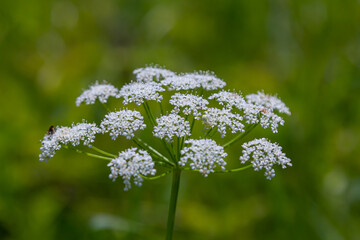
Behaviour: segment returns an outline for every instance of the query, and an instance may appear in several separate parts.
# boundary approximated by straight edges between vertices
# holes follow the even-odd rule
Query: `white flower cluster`
[[[289,160],[282,151],[281,145],[280,147],[277,143],[272,143],[265,138],[257,139],[243,144],[242,147],[244,148],[243,152],[243,156],[240,157],[241,163],[243,164],[251,158],[251,162],[253,167],[255,171],[258,171],[265,168],[265,176],[269,180],[275,176],[275,172],[273,168],[273,165],[277,164],[282,166],[282,168],[286,168],[288,166],[292,166],[290,158]]]
[[[183,76],[194,80],[199,83],[201,87],[208,91],[220,89],[226,86],[226,83],[222,80],[216,77],[213,73],[206,71],[207,72],[201,71],[198,73],[188,73]]]
[[[131,148],[124,151],[120,152],[118,157],[112,160],[108,165],[110,168],[111,173],[109,176],[114,182],[118,176],[121,176],[125,185],[124,191],[130,190],[131,186],[131,180],[133,177],[134,184],[138,186],[142,185],[143,180],[142,176],[151,175],[155,175],[156,171],[154,168],[154,163],[150,155],[146,151],[140,150],[136,148]]]
[[[246,102],[244,98],[241,95],[234,92],[222,90],[222,91],[212,94],[209,98],[209,99],[213,99],[218,101],[220,105],[224,105],[227,108],[231,109],[234,107],[235,107],[239,109],[243,109],[247,103]]]
[[[190,136],[190,126],[189,122],[185,120],[186,119],[176,114],[169,114],[156,119],[157,124],[158,125],[154,127],[153,135],[162,139],[165,138],[166,141],[171,142],[173,141],[172,137],[176,136],[179,137]]]
[[[143,116],[137,111],[129,110],[125,109],[126,110],[115,111],[117,112],[111,112],[106,115],[104,119],[101,123],[100,126],[102,133],[109,133],[114,141],[119,135],[125,136],[128,140],[134,137],[134,132],[140,129],[144,129],[147,125],[144,123]]]
[[[161,81],[161,84],[168,87],[168,90],[173,91],[173,90],[177,91],[184,90],[190,90],[201,87],[201,83],[190,77],[183,75],[178,75],[180,76],[175,76],[169,77]]]
[[[137,81],[140,82],[149,82],[154,81],[154,80],[158,82],[163,79],[169,77],[171,77],[177,75],[173,72],[169,70],[157,67],[146,67],[142,68],[139,68],[134,70],[133,72],[136,76]]]
[[[244,132],[244,125],[240,122],[244,119],[239,114],[235,114],[230,111],[230,110],[225,108],[221,109],[215,108],[208,108],[202,117],[203,123],[206,127],[217,127],[217,131],[221,134],[221,138],[226,136],[226,130],[228,126],[230,128],[232,133],[240,132]]]
[[[261,106],[265,109],[269,111],[273,111],[276,110],[280,112],[280,113],[284,113],[288,115],[291,115],[289,109],[281,100],[274,96],[268,95],[262,92],[258,92],[257,94],[250,94],[246,96],[247,101],[257,106]]]
[[[244,117],[247,123],[260,123],[261,126],[266,129],[266,128],[270,127],[275,134],[279,131],[277,129],[279,125],[284,125],[285,120],[284,122],[283,118],[276,114],[273,110],[276,110],[281,113],[284,113],[289,115],[291,114],[288,108],[282,101],[274,96],[268,95],[261,92],[256,93],[258,94],[251,94],[246,96],[247,104],[243,108],[244,113]]]
[[[40,149],[42,153],[38,156],[40,161],[47,161],[54,156],[56,151],[60,149],[62,145],[72,144],[74,146],[78,146],[81,142],[85,145],[90,146],[93,141],[94,143],[95,135],[100,132],[100,130],[95,123],[90,123],[82,122],[84,123],[73,124],[72,127],[57,127],[55,132],[49,136],[49,134],[45,135],[41,143],[42,145]]]
[[[214,172],[214,170],[218,165],[224,172],[226,163],[223,159],[228,155],[224,151],[224,147],[217,145],[215,141],[211,139],[204,139],[196,140],[190,139],[185,141],[186,144],[192,144],[188,147],[184,147],[181,151],[181,157],[179,163],[181,166],[185,166],[190,161],[190,166],[192,170],[197,170],[201,173],[207,178],[208,174]]]
[[[84,91],[76,100],[76,105],[79,106],[83,102],[84,102],[88,105],[90,104],[94,104],[97,98],[98,98],[101,103],[106,103],[108,98],[111,97],[116,97],[118,96],[118,92],[119,90],[110,84],[105,83],[101,84],[95,83],[94,85],[90,86],[90,88],[89,89]]]
[[[202,113],[198,111],[207,109],[207,105],[210,103],[207,100],[202,98],[202,97],[190,94],[175,93],[171,98],[169,102],[170,102],[171,105],[175,106],[173,110],[172,109],[172,113],[179,113],[182,108],[182,112],[186,115],[190,115],[191,114],[193,115],[195,119],[199,120],[202,114]]]
[[[135,104],[140,105],[146,100],[154,100],[160,103],[163,97],[158,93],[166,90],[158,83],[154,82],[148,82],[144,83],[140,82],[132,82],[122,87],[119,92],[119,96],[124,98],[123,103],[124,104],[128,104],[132,102],[137,103]]]
[[[206,90],[215,90],[221,88],[223,88],[226,84],[224,81],[218,78],[214,75],[208,72],[200,72],[198,73],[190,73],[168,77],[161,81],[161,84],[168,87],[169,90],[177,90],[175,91],[184,90],[190,90],[201,87]]]

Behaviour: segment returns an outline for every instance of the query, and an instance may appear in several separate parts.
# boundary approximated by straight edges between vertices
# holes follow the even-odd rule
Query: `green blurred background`
[[[360,2],[355,0],[251,1],[178,1],[52,0],[5,0],[0,3],[0,239],[163,239],[165,230],[170,187],[170,177],[144,183],[143,187],[124,192],[121,181],[111,182],[108,178],[109,171],[105,162],[62,150],[46,164],[38,161],[40,141],[50,125],[69,125],[84,118],[97,122],[105,113],[100,105],[75,107],[75,98],[95,80],[106,80],[118,87],[134,78],[131,71],[154,62],[175,71],[211,70],[227,82],[229,89],[239,89],[246,95],[262,89],[267,93],[278,94],[293,112],[277,135],[271,134],[270,130],[258,131],[246,140],[258,136],[265,136],[280,143],[293,162],[293,167],[283,171],[278,168],[276,177],[270,182],[262,174],[249,170],[241,173],[212,175],[205,179],[198,173],[183,173],[179,198],[174,239],[360,239]],[[97,145],[106,149],[123,149],[129,145],[120,141],[108,146],[109,138],[103,137]],[[240,151],[239,145],[230,149],[235,167]]]

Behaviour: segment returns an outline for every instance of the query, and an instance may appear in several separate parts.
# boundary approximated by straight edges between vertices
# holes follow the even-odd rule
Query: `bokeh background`
[[[182,177],[174,239],[324,239],[329,240],[360,239],[360,2],[355,0],[249,1],[236,0],[232,1],[186,1],[44,0],[0,1],[0,239],[164,239],[170,186],[170,177],[144,183],[143,187],[124,192],[121,181],[111,182],[108,178],[109,170],[102,160],[88,158],[73,152],[61,151],[47,163],[38,162],[40,142],[50,125],[69,125],[85,118],[91,121],[99,121],[105,112],[100,105],[75,107],[75,98],[94,81],[104,79],[118,87],[134,78],[132,71],[147,64],[159,64],[177,72],[187,72],[195,70],[210,70],[226,81],[229,89],[239,89],[246,95],[263,89],[267,93],[276,94],[289,106],[292,113],[278,134],[271,134],[270,130],[256,131],[246,141],[261,135],[281,144],[294,166],[283,171],[278,169],[276,177],[271,181],[266,180],[263,174],[249,170],[240,173],[212,175],[205,179],[198,173],[185,173]],[[97,145],[114,152],[130,145],[124,141],[109,143],[109,138],[102,137]],[[230,149],[234,166],[239,166],[240,144]],[[112,102],[113,106],[119,106],[119,102]]]

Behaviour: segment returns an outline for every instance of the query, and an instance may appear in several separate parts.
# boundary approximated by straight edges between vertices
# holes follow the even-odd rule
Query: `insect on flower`
[[[49,136],[52,136],[55,132],[55,127],[54,126],[50,126],[47,132],[48,137]]]

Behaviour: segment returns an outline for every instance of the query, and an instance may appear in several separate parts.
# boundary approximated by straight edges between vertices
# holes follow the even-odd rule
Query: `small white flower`
[[[154,100],[160,103],[163,97],[158,93],[166,90],[158,83],[154,82],[140,83],[142,82],[133,82],[123,86],[120,90],[118,96],[124,98],[123,104],[128,104],[132,102],[137,103],[135,104],[140,105],[146,100]]]
[[[239,94],[232,92],[223,90],[219,92],[212,94],[209,98],[209,99],[213,99],[218,101],[220,105],[224,105],[227,108],[231,109],[234,107],[239,108],[237,109],[242,109],[246,103],[245,99]]]
[[[207,105],[210,103],[207,100],[202,98],[202,97],[190,94],[186,94],[176,93],[171,97],[170,101],[170,104],[175,106],[173,110],[172,109],[172,113],[176,113],[180,112],[180,110],[186,115],[190,115],[191,113],[194,117],[194,118],[199,120],[201,116],[202,113],[198,111],[207,109]]]
[[[128,140],[135,136],[134,132],[140,129],[144,129],[146,126],[144,123],[143,116],[138,111],[134,111],[125,109],[126,110],[122,110],[108,113],[103,120],[100,125],[102,133],[106,133],[109,132],[114,141],[119,135],[125,136]]]
[[[280,147],[277,143],[272,143],[265,138],[257,139],[252,141],[242,144],[243,150],[243,156],[240,157],[241,163],[243,164],[251,159],[251,163],[255,171],[258,171],[265,168],[265,176],[269,180],[275,176],[275,172],[272,166],[276,164],[282,166],[282,168],[286,168],[288,166],[292,166],[290,158],[289,160],[282,151],[281,145]]]
[[[259,92],[256,94],[250,94],[246,96],[248,103],[251,103],[257,106],[261,106],[266,109],[270,111],[272,111],[276,110],[281,113],[284,113],[288,115],[292,115],[291,114],[288,107],[279,99],[275,96],[268,95],[263,92]]]
[[[169,77],[177,75],[173,72],[169,70],[157,67],[146,67],[144,68],[139,68],[134,70],[133,72],[136,76],[137,81],[140,82],[149,82],[154,81],[158,82],[163,79]]]
[[[168,77],[161,81],[161,84],[164,86],[168,86],[168,90],[172,91],[174,90],[178,91],[183,90],[190,90],[201,87],[201,83],[193,78],[188,76],[182,75],[178,76],[174,76]]]
[[[218,165],[224,172],[226,163],[223,159],[228,155],[224,151],[224,147],[217,145],[215,141],[211,139],[204,139],[196,140],[190,139],[185,141],[186,144],[192,144],[188,147],[184,147],[181,151],[181,157],[179,163],[181,166],[185,166],[189,161],[191,169],[197,170],[201,173],[207,178],[208,174],[214,172],[214,170]]]
[[[72,144],[74,146],[78,146],[81,142],[85,145],[91,147],[91,143],[93,143],[95,139],[95,135],[100,132],[100,130],[95,123],[90,123],[82,122],[84,123],[72,124],[72,127],[56,127],[56,131],[51,135],[45,135],[41,143],[42,145],[40,149],[42,153],[38,156],[40,161],[47,161],[54,156],[56,151],[60,149],[62,145]]]
[[[136,148],[131,148],[124,151],[120,152],[118,157],[112,160],[108,165],[110,168],[111,173],[108,177],[114,181],[115,181],[118,176],[121,176],[125,185],[124,191],[130,190],[131,186],[131,180],[133,179],[135,185],[140,186],[142,185],[143,180],[142,176],[151,175],[155,175],[156,171],[154,168],[154,163],[150,155],[146,151],[140,150]]]
[[[206,90],[215,90],[221,88],[223,88],[226,84],[224,81],[216,77],[213,73],[207,72],[199,72],[197,73],[189,73],[173,76],[168,77],[161,81],[161,84],[168,87],[169,90],[177,90],[175,91],[184,90],[190,90],[203,87]]]
[[[190,78],[194,80],[198,83],[200,84],[200,86],[206,90],[210,91],[211,90],[215,90],[223,88],[226,84],[224,81],[218,78],[214,75],[214,73],[207,71],[201,71],[197,73],[188,73],[183,76],[186,77]]]
[[[97,98],[102,103],[106,103],[108,98],[111,97],[117,97],[117,95],[119,90],[110,84],[105,83],[101,84],[95,83],[94,85],[90,86],[90,88],[89,89],[84,91],[76,100],[76,106],[78,106],[83,102],[84,102],[88,105],[90,104],[94,104]]]
[[[155,137],[158,137],[162,139],[165,138],[167,142],[171,142],[173,141],[173,137],[175,136],[179,137],[190,136],[190,126],[189,122],[185,120],[186,119],[176,114],[169,114],[156,119],[157,124],[158,125],[154,127],[154,129],[153,133]]]
[[[217,131],[221,134],[221,138],[226,136],[226,128],[230,128],[232,133],[240,132],[244,132],[244,125],[240,122],[244,119],[239,114],[235,114],[230,111],[230,110],[225,108],[221,109],[213,108],[208,108],[205,112],[202,118],[204,126],[207,127],[217,127]]]
[[[284,113],[290,115],[290,112],[283,102],[274,96],[264,94],[263,92],[259,92],[255,94],[246,95],[247,101],[242,107],[240,105],[238,108],[244,111],[244,117],[247,123],[251,124],[256,123],[260,123],[261,126],[266,129],[266,128],[270,127],[275,134],[279,131],[277,129],[279,125],[284,125],[285,120],[284,122],[283,118],[276,114],[274,110],[278,111],[280,113]]]

